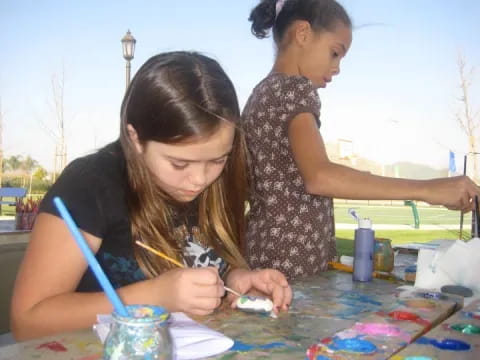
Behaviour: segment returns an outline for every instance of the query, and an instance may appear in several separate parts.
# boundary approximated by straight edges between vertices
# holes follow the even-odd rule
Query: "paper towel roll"
[[[451,284],[466,286],[476,292],[480,292],[480,239],[475,238],[467,242],[457,240],[445,253],[438,261],[438,268],[449,276],[453,281]]]
[[[415,282],[415,287],[418,287],[426,289],[433,289],[438,290],[442,286],[452,284],[453,279],[438,266],[438,261],[445,255],[445,251],[429,249],[420,249],[417,260],[417,270]]]

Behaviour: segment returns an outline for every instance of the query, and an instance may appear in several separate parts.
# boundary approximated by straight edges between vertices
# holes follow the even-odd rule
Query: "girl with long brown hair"
[[[138,303],[160,305],[171,311],[181,311],[197,315],[207,315],[219,306],[227,286],[241,293],[256,291],[272,297],[276,310],[287,309],[292,297],[291,290],[284,276],[275,270],[250,271],[241,254],[243,248],[245,201],[247,196],[246,153],[236,93],[230,80],[216,61],[197,53],[171,52],[152,57],[138,71],[126,92],[121,109],[120,139],[93,154],[72,161],[43,199],[27,250],[16,281],[12,305],[12,330],[18,340],[91,326],[96,320],[96,314],[112,311],[111,305],[98,284],[52,203],[53,196],[61,196],[105,272],[126,304]],[[136,245],[134,241],[140,241],[185,265],[179,268]]]

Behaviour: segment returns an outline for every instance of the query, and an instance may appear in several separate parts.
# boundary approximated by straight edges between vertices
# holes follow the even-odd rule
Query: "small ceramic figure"
[[[246,295],[243,295],[237,299],[236,304],[237,308],[241,310],[246,312],[263,313],[272,313],[273,308],[273,304],[271,300],[267,298],[263,297],[259,297]]]

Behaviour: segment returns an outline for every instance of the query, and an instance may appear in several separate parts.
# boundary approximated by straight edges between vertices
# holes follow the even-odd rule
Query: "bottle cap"
[[[370,219],[368,218],[360,218],[358,222],[359,228],[367,229],[371,229],[372,227],[372,223]]]

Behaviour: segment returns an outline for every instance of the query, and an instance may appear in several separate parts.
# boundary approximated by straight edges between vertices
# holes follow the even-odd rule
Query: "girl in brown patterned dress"
[[[250,152],[254,190],[250,198],[246,253],[250,265],[254,268],[272,267],[280,270],[290,278],[306,276],[326,270],[328,261],[336,254],[332,198],[365,199],[414,199],[443,205],[450,209],[466,211],[472,209],[472,198],[479,193],[479,188],[466,177],[425,180],[400,179],[377,176],[330,162],[320,132],[320,102],[316,89],[325,87],[340,70],[340,63],[350,47],[352,36],[351,20],[343,7],[334,0],[263,0],[251,11],[252,33],[259,38],[266,38],[271,27],[277,50],[277,55],[271,73],[256,86],[247,103],[243,113],[247,144]]]

